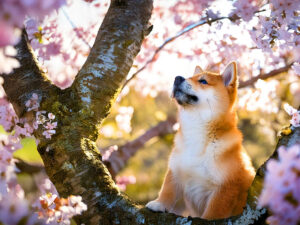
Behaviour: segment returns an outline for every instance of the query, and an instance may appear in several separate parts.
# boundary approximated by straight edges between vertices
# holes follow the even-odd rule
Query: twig
[[[44,166],[42,164],[34,163],[29,163],[19,158],[17,158],[15,157],[16,162],[15,163],[18,168],[19,169],[21,173],[26,173],[31,174],[38,173],[42,171],[44,171]]]
[[[153,55],[152,56],[139,70],[132,74],[132,76],[123,83],[122,89],[132,80],[142,71],[150,64],[153,62],[157,55],[165,46],[184,34],[196,28],[205,24],[209,24],[210,25],[211,23],[225,19],[234,19],[230,17],[220,17],[213,19],[209,19],[206,17],[203,19],[202,19],[196,23],[194,23],[186,27],[182,30],[180,31],[174,36],[168,38],[155,50]]]
[[[64,7],[61,7],[61,9],[63,13],[67,20],[70,24],[74,30],[78,28],[77,27],[71,19],[65,10]],[[80,38],[89,48],[90,49],[92,48],[88,42],[77,34],[79,33],[75,31],[75,32],[79,39]]]
[[[250,79],[246,81],[241,81],[239,84],[239,88],[244,88],[249,86],[253,84],[258,80],[260,79],[263,80],[276,76],[284,72],[286,72],[290,69],[293,64],[294,63],[291,63],[287,65],[278,69],[273,70],[268,73],[258,75],[258,76],[253,77]]]
[[[186,27],[182,30],[180,31],[174,36],[167,38],[154,52],[153,56],[147,61],[146,62],[143,67],[142,67],[137,71],[134,73],[133,73],[131,77],[125,81],[121,89],[121,90],[132,80],[150,64],[153,62],[157,55],[165,46],[184,34],[196,28],[205,24],[209,24],[210,25],[214,22],[219,21],[224,19],[228,19],[233,22],[242,18],[240,17],[235,14],[231,15],[233,16],[227,17],[220,17],[212,19],[211,19],[207,16],[199,21],[190,25]],[[260,10],[258,11],[257,11],[253,14],[257,14],[265,11],[267,10]]]

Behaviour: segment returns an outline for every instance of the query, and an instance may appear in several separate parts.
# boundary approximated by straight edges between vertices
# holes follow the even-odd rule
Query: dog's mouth
[[[183,105],[187,105],[196,104],[194,103],[198,102],[198,97],[192,94],[188,93],[185,92],[185,91],[178,87],[174,87],[172,97],[175,98],[178,103],[178,104]]]

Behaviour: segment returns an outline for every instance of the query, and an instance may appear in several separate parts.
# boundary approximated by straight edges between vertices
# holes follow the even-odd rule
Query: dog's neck
[[[206,139],[212,136],[216,137],[218,133],[226,132],[227,130],[236,129],[236,111],[227,111],[222,113],[208,109],[204,109],[200,111],[198,110],[187,109],[181,108],[178,115],[179,119],[180,129],[179,135],[181,135],[184,139],[192,137],[195,137],[196,140],[200,138]]]

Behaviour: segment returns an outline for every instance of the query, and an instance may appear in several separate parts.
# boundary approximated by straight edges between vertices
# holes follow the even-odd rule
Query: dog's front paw
[[[166,211],[166,207],[160,202],[158,200],[154,200],[149,202],[146,204],[146,207],[153,211],[159,211],[164,212]]]

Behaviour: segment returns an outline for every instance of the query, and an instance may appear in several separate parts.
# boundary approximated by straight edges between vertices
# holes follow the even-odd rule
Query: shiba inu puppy
[[[255,173],[249,157],[242,147],[242,135],[237,126],[236,106],[238,81],[236,62],[231,62],[222,73],[218,74],[206,71],[197,66],[193,77],[186,79],[180,76],[176,76],[173,88],[173,96],[179,105],[178,116],[180,128],[175,137],[175,145],[169,159],[168,169],[158,198],[145,206],[154,211],[167,211],[186,216],[200,217],[206,219],[214,219],[225,218],[242,213],[247,197],[247,192],[253,180]]]

